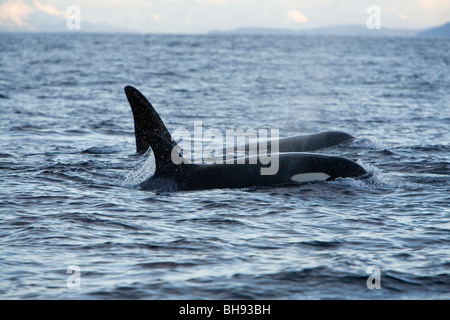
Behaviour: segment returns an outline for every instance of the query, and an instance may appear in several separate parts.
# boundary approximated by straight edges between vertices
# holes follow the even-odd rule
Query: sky
[[[381,28],[419,29],[442,25],[450,20],[450,0],[392,0],[388,1],[368,0],[317,0],[313,1],[299,0],[108,0],[0,0],[0,30],[17,31],[63,31],[68,28],[66,23],[68,18],[73,20],[66,11],[71,5],[79,8],[80,29],[96,26],[105,31],[121,31],[145,33],[179,33],[183,34],[206,33],[212,30],[229,30],[245,27],[306,29],[329,26],[358,24],[364,26],[371,13],[367,13],[367,8],[374,5],[380,8]]]

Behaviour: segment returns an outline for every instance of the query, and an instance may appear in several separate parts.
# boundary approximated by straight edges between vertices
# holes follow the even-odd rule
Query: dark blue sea
[[[191,36],[112,34],[0,34],[0,299],[450,299],[450,43],[449,39],[308,36],[208,35]],[[339,129],[358,138],[353,142],[316,152],[354,159],[373,175],[367,180],[342,179],[294,186],[157,193],[140,189],[137,185],[152,174],[152,155],[137,156],[132,113],[123,90],[126,85],[133,85],[148,97],[169,129],[192,129],[195,121],[202,121],[204,129],[279,128],[280,138]]]

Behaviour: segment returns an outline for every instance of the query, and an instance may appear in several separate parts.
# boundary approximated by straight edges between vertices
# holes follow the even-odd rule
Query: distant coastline
[[[450,22],[441,26],[427,29],[397,29],[383,28],[371,30],[365,26],[359,25],[333,26],[302,30],[268,28],[247,27],[230,30],[226,31],[222,30],[214,30],[209,32],[209,34],[228,34],[263,35],[317,35],[350,36],[363,36],[386,37],[450,37]]]
[[[365,24],[355,25],[343,25],[322,27],[307,29],[272,28],[250,27],[244,27],[228,30],[215,30],[202,32],[198,34],[216,35],[220,34],[267,35],[308,35],[343,36],[384,37],[439,37],[446,38],[450,37],[450,21],[445,24],[437,27],[428,28],[406,29],[401,29],[385,28],[382,24],[380,29],[368,29]],[[106,23],[98,23],[82,19],[80,28],[76,30],[72,30],[68,28],[66,19],[61,16],[57,16],[37,10],[30,14],[26,23],[18,24],[14,22],[6,24],[0,24],[0,32],[5,33],[18,33],[29,32],[34,33],[38,32],[51,33],[55,32],[107,33],[125,33],[152,34],[152,32],[140,32]],[[169,32],[161,34],[174,34]]]

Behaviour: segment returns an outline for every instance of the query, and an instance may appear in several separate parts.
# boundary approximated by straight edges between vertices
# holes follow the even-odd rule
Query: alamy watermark
[[[71,5],[67,7],[66,12],[66,25],[69,30],[77,30],[81,29],[81,10],[79,6],[75,5]]]
[[[366,272],[367,273],[371,274],[368,278],[366,282],[367,288],[370,290],[377,289],[381,289],[381,271],[380,267],[373,265],[367,267]]]
[[[68,265],[66,273],[71,275],[67,278],[66,285],[69,290],[81,289],[81,269],[79,266],[75,265]]]
[[[261,175],[274,175],[278,172],[279,166],[279,129],[249,129],[245,130],[241,129],[227,129],[225,135],[218,129],[213,129],[203,130],[203,126],[201,121],[194,121],[194,127],[193,134],[184,128],[178,128],[172,134],[173,140],[178,144],[172,151],[171,156],[172,162],[177,165],[182,163],[207,164],[257,164],[258,162],[262,165],[260,169]],[[208,143],[204,149],[203,147],[204,142]]]
[[[368,29],[372,30],[377,29],[381,29],[381,11],[379,6],[375,5],[371,5],[366,9],[366,13],[371,15],[367,18],[366,23],[366,25]]]

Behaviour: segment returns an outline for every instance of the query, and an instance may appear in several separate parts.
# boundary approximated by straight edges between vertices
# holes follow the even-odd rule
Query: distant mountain
[[[417,36],[424,37],[450,37],[450,22],[438,27],[428,29],[424,31],[418,33]]]
[[[389,29],[385,28],[371,30],[362,25],[348,25],[346,26],[336,26],[302,30],[284,29],[256,28],[241,28],[228,31],[211,31],[210,34],[247,34],[251,35],[255,34],[276,35],[323,35],[346,36],[391,36],[410,37],[415,36],[418,30]]]
[[[227,31],[219,30],[213,30],[208,33],[211,34],[236,34],[259,35],[257,34],[264,35],[270,35],[291,34],[298,34],[298,31],[290,29],[274,28],[267,28],[247,27],[243,27],[245,28],[240,28]]]
[[[415,30],[395,29],[384,28],[376,29],[369,29],[363,25],[345,25],[343,26],[335,26],[318,28],[309,30],[305,30],[299,31],[299,34],[314,35],[324,35],[347,36],[357,36],[392,37],[412,37],[419,31]]]
[[[440,27],[423,30],[401,29],[392,29],[386,28],[374,29],[372,30],[363,25],[354,25],[334,26],[311,29],[300,30],[286,29],[254,28],[249,27],[247,28],[241,28],[228,31],[211,31],[210,34],[247,34],[251,35],[255,34],[268,35],[318,35],[341,36],[389,37],[410,37],[419,36],[423,37],[438,36],[450,36],[450,22]]]
[[[95,23],[81,18],[80,29],[70,30],[67,26],[66,11],[61,11],[53,7],[52,10],[48,10],[45,6],[44,8],[40,7],[34,2],[19,2],[27,13],[23,15],[17,15],[17,10],[11,10],[5,15],[8,19],[0,19],[0,32],[126,32],[126,30],[120,29],[111,25],[100,23]]]

